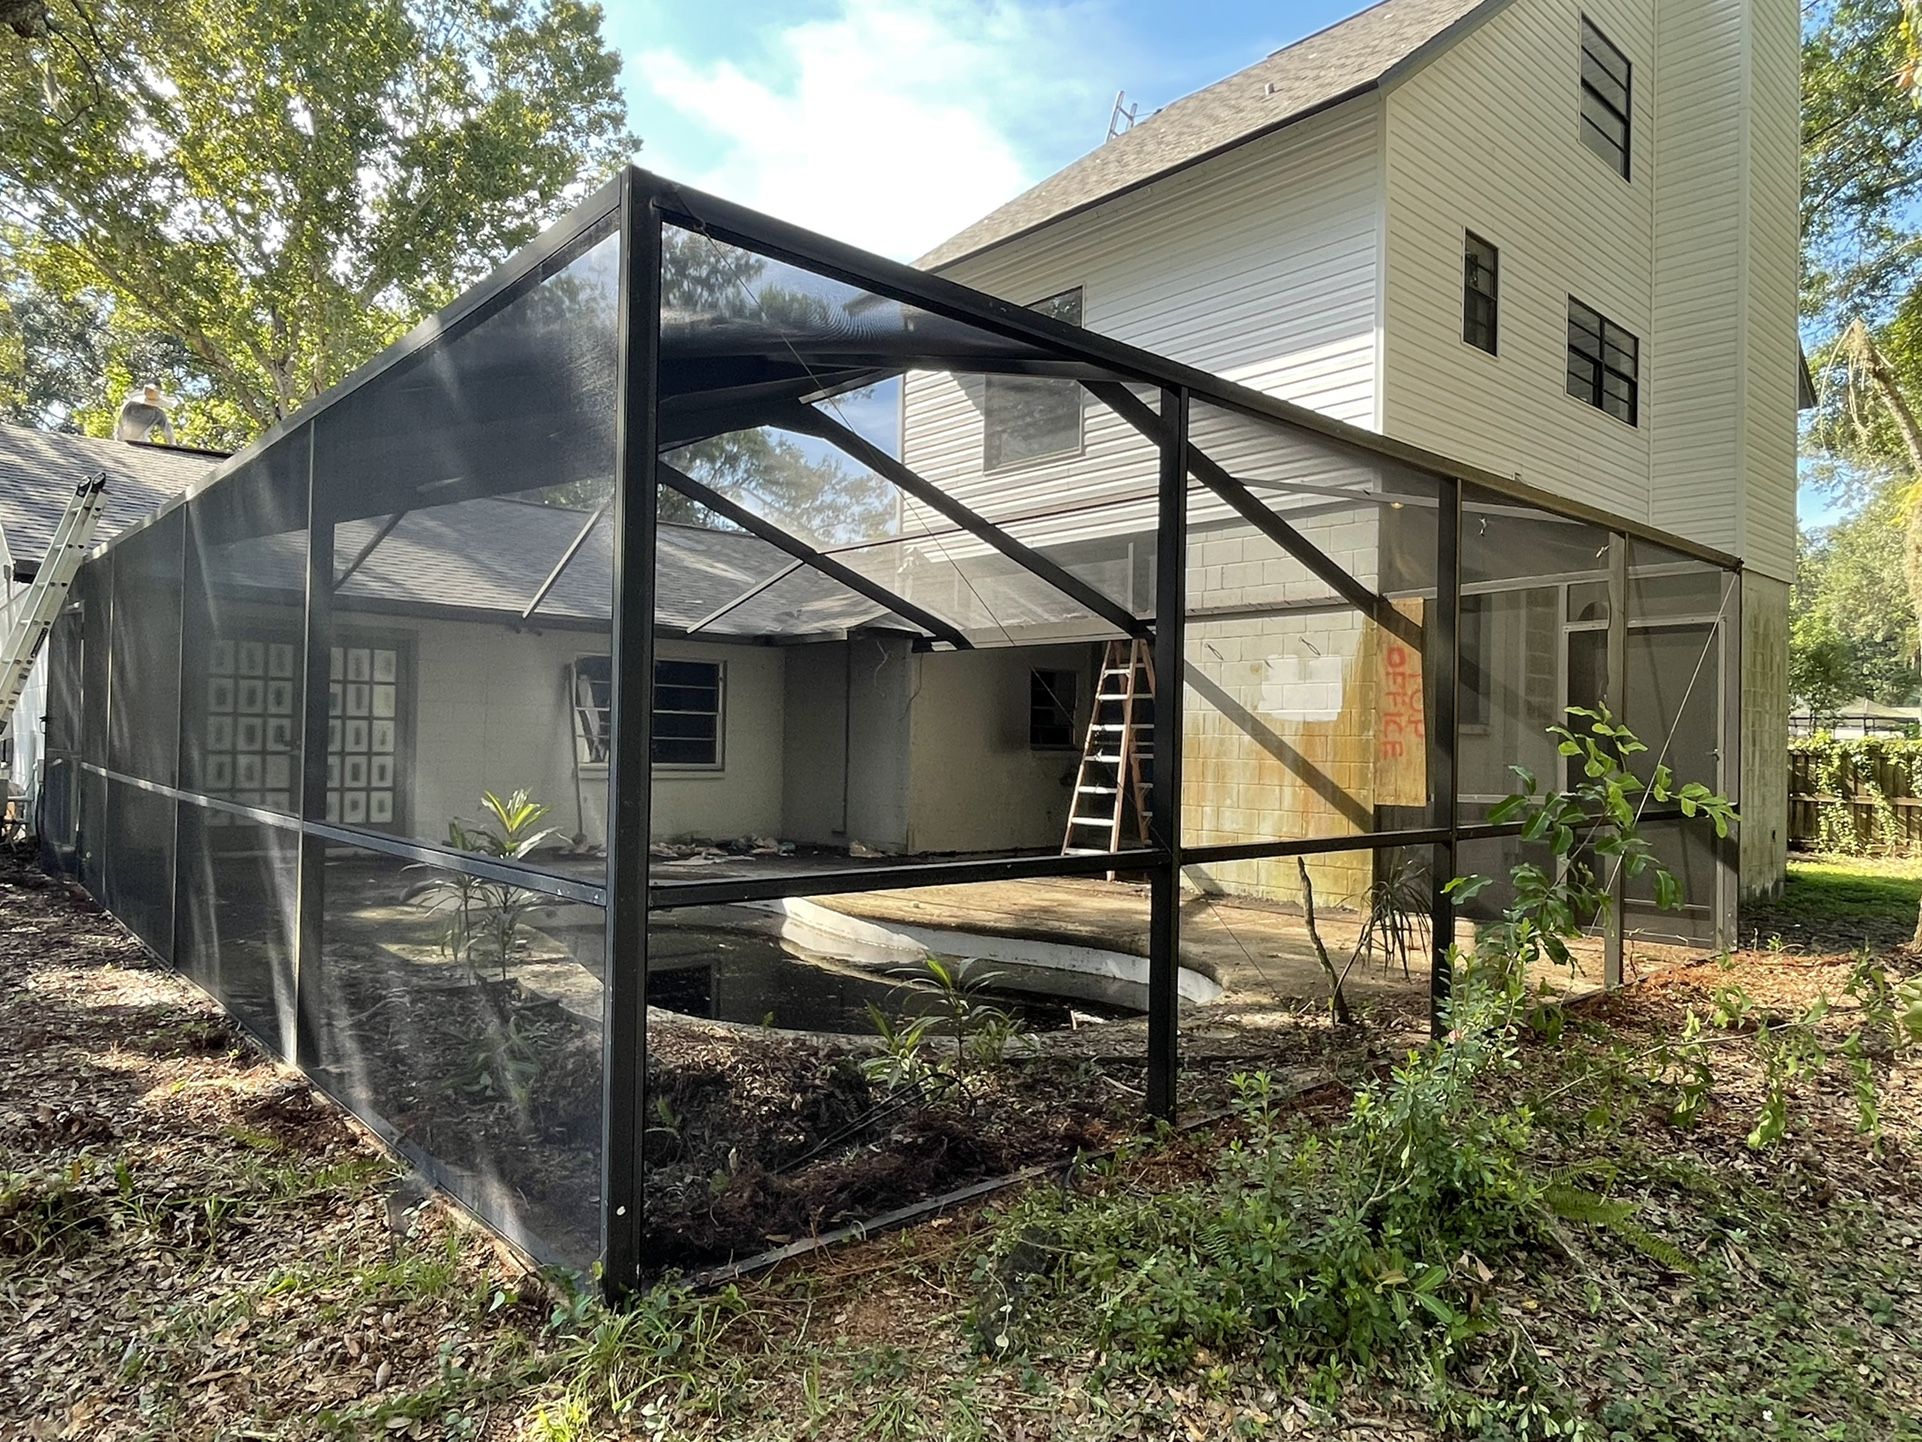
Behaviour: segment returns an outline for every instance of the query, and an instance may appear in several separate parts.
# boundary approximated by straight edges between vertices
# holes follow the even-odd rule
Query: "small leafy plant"
[[[922,970],[903,983],[907,991],[933,1000],[934,1006],[891,1017],[870,1002],[869,1018],[882,1042],[882,1051],[865,1065],[869,1078],[890,1085],[918,1085],[931,1080],[957,1086],[965,1091],[971,1073],[1003,1063],[1013,1048],[1033,1045],[1032,1037],[1013,1014],[984,995],[994,978],[991,974],[967,976],[956,963],[931,955],[922,962]],[[942,1055],[947,1048],[936,1041],[951,1043],[951,1055]]]

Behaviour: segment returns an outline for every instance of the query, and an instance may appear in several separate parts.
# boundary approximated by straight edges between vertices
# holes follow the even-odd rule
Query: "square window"
[[[367,797],[365,792],[353,791],[345,791],[343,795],[342,818],[345,824],[363,823],[367,818]]]
[[[373,662],[373,679],[377,682],[396,682],[398,675],[397,653],[391,649],[377,649],[372,652]]]
[[[235,785],[241,788],[252,788],[256,789],[262,785],[263,777],[263,768],[262,759],[259,755],[244,753],[235,758]]]
[[[235,733],[235,751],[246,753],[257,753],[262,749],[263,735],[263,722],[261,718],[244,716],[237,719]]]
[[[206,765],[206,781],[210,790],[223,791],[230,789],[233,784],[233,769],[232,758],[225,754],[208,757]]]
[[[368,684],[350,682],[345,689],[345,712],[350,717],[368,716],[370,703]]]
[[[291,758],[284,754],[273,754],[264,758],[263,773],[263,785],[282,791],[286,790],[292,785]]]
[[[393,820],[393,799],[390,793],[382,792],[373,792],[368,798],[367,818],[370,823],[379,824],[390,824]]]
[[[275,751],[290,751],[293,737],[291,720],[287,718],[270,718],[267,724],[266,739],[267,749]]]
[[[395,728],[391,721],[375,720],[371,729],[371,749],[375,752],[393,752],[395,748]]]
[[[396,687],[392,684],[375,684],[372,688],[372,714],[376,717],[392,718],[395,714],[396,698]]]
[[[343,775],[345,786],[353,788],[364,788],[368,783],[368,761],[366,757],[349,755],[344,761]]]
[[[232,750],[234,735],[232,716],[215,716],[209,718],[207,725],[206,743],[209,750],[217,752]]]
[[[290,643],[279,642],[268,645],[268,674],[273,677],[282,678],[291,678],[294,673],[294,648]]]
[[[1568,301],[1567,392],[1631,426],[1639,424],[1639,338],[1571,296]]]
[[[286,680],[271,680],[267,687],[267,709],[270,713],[278,715],[291,715],[293,695],[291,682]]]
[[[237,645],[237,664],[239,673],[243,676],[262,676],[265,671],[266,661],[264,644],[257,640],[243,640]]]
[[[233,675],[235,668],[235,646],[233,640],[219,640],[214,644],[210,665],[211,673],[217,675]]]
[[[331,680],[339,680],[344,679],[345,665],[343,648],[335,647],[330,650],[329,676]]]
[[[394,758],[390,755],[376,755],[370,758],[369,771],[370,784],[375,787],[390,788],[394,785]]]
[[[264,682],[256,678],[243,678],[238,683],[236,710],[245,714],[258,715],[264,711]]]
[[[372,666],[371,651],[367,648],[358,647],[349,649],[347,653],[347,670],[346,679],[350,681],[365,681],[371,678]]]
[[[346,721],[344,750],[349,753],[365,753],[369,748],[369,722],[364,719],[350,719]]]
[[[231,712],[234,708],[234,682],[230,677],[217,675],[209,679],[208,703],[210,712]]]

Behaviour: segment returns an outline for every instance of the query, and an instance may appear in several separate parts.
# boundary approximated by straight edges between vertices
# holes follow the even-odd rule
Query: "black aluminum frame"
[[[605,907],[606,945],[601,1221],[604,1288],[619,1297],[642,1283],[647,1258],[643,1134],[649,917],[657,911],[751,900],[1019,879],[1128,873],[1149,879],[1148,1113],[1171,1119],[1177,1107],[1180,881],[1184,865],[1429,847],[1434,879],[1430,992],[1437,1026],[1446,1008],[1455,912],[1441,883],[1453,874],[1460,843],[1520,834],[1520,825],[1462,824],[1456,803],[1463,485],[1611,532],[1610,699],[1619,697],[1627,539],[1642,539],[1736,574],[1737,558],[1324,416],[630,168],[476,288],[210,475],[196,492],[233,474],[270,445],[305,443],[311,479],[314,415],[427,347],[480,321],[570,260],[616,218],[621,249],[615,400],[615,493],[606,515],[596,512],[527,607],[530,616],[596,524],[612,526],[614,570],[607,874],[604,885],[314,819],[324,811],[328,664],[336,576],[330,525],[309,488],[301,817],[292,817],[119,775],[91,762],[73,769],[298,831],[300,839],[294,965],[297,1065],[313,1061],[312,1020],[299,994],[302,968],[318,949],[325,846],[342,844]],[[1356,835],[1184,846],[1181,780],[1182,686],[1166,686],[1156,711],[1151,838],[1143,847],[1070,855],[1007,854],[714,880],[658,880],[649,875],[652,711],[647,699],[658,626],[653,613],[658,486],[668,484],[725,513],[786,553],[795,562],[852,585],[831,547],[813,547],[660,464],[661,263],[666,225],[696,232],[1060,357],[1014,367],[1078,381],[1158,448],[1154,615],[1138,617],[836,422],[798,403],[785,423],[826,440],[1124,634],[1151,639],[1159,675],[1181,676],[1190,617],[1186,587],[1187,515],[1191,490],[1214,493],[1330,588],[1330,598],[1301,605],[1355,612],[1441,660],[1427,738],[1432,824]],[[1194,402],[1308,436],[1360,460],[1423,472],[1440,487],[1428,634],[1326,554],[1189,439]],[[868,579],[856,590],[926,634],[921,644],[966,648],[966,635]],[[1617,900],[1609,982],[1619,980],[1621,918]],[[1159,395],[1158,412],[1130,387]],[[382,537],[351,560],[350,573]]]

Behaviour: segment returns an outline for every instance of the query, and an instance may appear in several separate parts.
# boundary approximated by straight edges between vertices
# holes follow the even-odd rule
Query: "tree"
[[[1860,696],[1894,705],[1913,702],[1917,689],[1918,626],[1905,589],[1900,495],[1892,487],[1846,519],[1800,536],[1798,571],[1790,605],[1790,690],[1819,714]]]
[[[34,286],[57,297],[106,297],[112,324],[173,338],[191,359],[207,404],[183,419],[182,434],[204,443],[236,445],[312,398],[472,281],[630,155],[617,56],[602,40],[600,8],[577,0],[200,0],[134,8],[114,0],[50,0],[44,33],[0,45],[0,213],[33,242],[22,253]]]

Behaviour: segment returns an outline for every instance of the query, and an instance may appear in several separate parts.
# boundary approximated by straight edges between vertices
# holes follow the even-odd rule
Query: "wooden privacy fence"
[[[1899,854],[1922,849],[1922,740],[1872,736],[1840,740],[1820,736],[1791,742],[1789,749],[1789,845],[1804,849],[1860,855]]]

